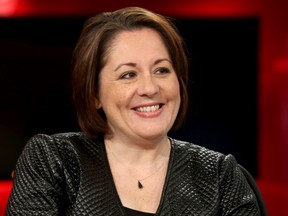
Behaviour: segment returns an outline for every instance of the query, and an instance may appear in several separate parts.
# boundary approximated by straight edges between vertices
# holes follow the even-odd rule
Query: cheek
[[[180,106],[181,102],[180,87],[178,83],[178,82],[174,84],[173,87],[171,86],[169,94],[171,98],[170,97],[171,101],[175,102],[174,103],[175,109],[176,112],[176,109],[178,113]]]
[[[177,78],[174,79],[177,79],[172,82],[171,83],[171,84],[168,89],[169,89],[169,96],[170,94],[172,99],[173,97],[175,101],[176,100],[180,102],[181,98],[180,93],[180,86]]]
[[[115,108],[120,109],[129,105],[129,101],[131,97],[131,92],[126,88],[122,86],[116,86],[115,85],[105,88],[105,92],[106,93],[102,94],[102,100],[106,107],[110,109]]]
[[[180,92],[178,89],[177,94],[175,94],[175,99],[177,102],[176,101],[177,107],[177,109],[178,111],[181,103],[181,99]]]

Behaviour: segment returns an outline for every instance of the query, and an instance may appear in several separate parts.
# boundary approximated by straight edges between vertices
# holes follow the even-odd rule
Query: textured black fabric
[[[37,135],[32,138],[25,147],[17,163],[15,170],[14,185],[7,205],[6,216],[13,216],[22,215],[28,216],[74,215],[72,216],[89,215],[118,216],[126,214],[116,190],[108,163],[103,140],[90,140],[81,133],[67,133],[50,136],[46,135]],[[230,215],[244,216],[260,215],[255,196],[233,157],[224,155],[193,144],[171,139],[171,154],[166,178],[160,203],[156,215],[169,215],[174,216],[185,215],[206,215]]]

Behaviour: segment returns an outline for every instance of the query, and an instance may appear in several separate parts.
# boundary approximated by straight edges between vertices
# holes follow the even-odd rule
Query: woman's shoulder
[[[34,161],[36,165],[38,161],[45,161],[49,164],[50,163],[62,164],[63,163],[69,165],[68,161],[74,161],[73,163],[77,161],[81,160],[82,157],[86,158],[89,156],[97,154],[100,152],[100,146],[101,140],[95,139],[93,140],[87,137],[84,133],[80,132],[69,132],[65,133],[60,133],[51,135],[45,134],[37,134],[30,138],[21,154],[21,158],[25,158],[30,161]]]
[[[181,186],[177,195],[178,196],[182,196],[184,192],[188,191],[190,196],[190,192],[199,190],[199,193],[195,193],[192,203],[196,203],[195,210],[198,206],[202,206],[202,200],[205,200],[205,204],[208,203],[214,204],[224,213],[228,214],[235,211],[235,215],[242,215],[245,213],[251,215],[257,215],[257,206],[255,196],[244,176],[234,156],[230,154],[226,155],[222,153],[188,142],[173,139],[172,142],[172,148],[174,152],[173,160],[174,176],[173,175],[174,182]],[[184,184],[186,191],[182,189]]]
[[[59,133],[50,135],[46,134],[36,134],[29,139],[27,143],[26,148],[31,149],[40,149],[38,148],[45,150],[47,147],[47,149],[56,148],[66,148],[68,147],[73,148],[77,148],[87,146],[94,146],[101,142],[101,139],[91,139],[87,137],[84,133],[80,132],[67,132],[65,133]]]
[[[225,155],[224,154],[214,150],[206,148],[206,147],[195,144],[191,142],[179,140],[177,139],[172,139],[171,138],[173,147],[176,151],[185,152],[192,154],[202,155],[203,157],[208,156],[217,157],[225,157]]]
[[[59,143],[76,141],[81,142],[89,142],[93,141],[87,137],[83,132],[67,132],[63,133],[49,134],[45,134],[41,133],[33,135],[28,142],[36,143],[44,145],[48,143],[55,142]]]
[[[236,166],[237,164],[236,160],[234,156],[230,154],[226,155],[223,153],[219,152],[215,150],[209,149],[203,146],[198,145],[190,142],[174,139],[170,139],[172,140],[172,147],[178,157],[181,155],[186,155],[186,158],[189,158],[189,162],[190,161],[204,167],[214,167],[218,169],[222,166],[226,164],[227,165]]]
[[[51,135],[43,134],[37,134],[30,138],[17,161],[16,170],[20,170],[29,173],[33,170],[44,179],[54,179],[64,175],[62,170],[65,170],[65,175],[79,175],[80,167],[84,160],[90,157],[93,157],[100,152],[100,148],[97,142],[102,142],[99,140],[93,140],[89,138],[81,132],[71,132],[67,133],[60,133]],[[75,179],[79,179],[77,178],[73,177]]]

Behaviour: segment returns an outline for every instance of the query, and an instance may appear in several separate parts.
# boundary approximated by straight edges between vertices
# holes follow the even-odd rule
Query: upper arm
[[[61,202],[61,198],[62,194],[61,189],[63,185],[62,178],[62,168],[61,159],[55,141],[52,137],[44,135],[37,135],[30,139],[20,156],[17,162],[14,174],[13,187],[9,199],[6,212],[6,215],[58,215],[60,210],[59,206]]]
[[[239,167],[234,157],[230,155],[228,155],[221,161],[220,166],[220,189],[219,187],[220,193],[220,203],[223,215],[231,216],[234,215],[252,216],[253,215],[260,215],[260,214],[256,198],[254,193],[247,181],[245,177]]]

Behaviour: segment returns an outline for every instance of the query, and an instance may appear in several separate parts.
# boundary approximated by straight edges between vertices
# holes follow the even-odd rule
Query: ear
[[[100,101],[96,98],[95,101],[95,105],[96,109],[98,109],[102,108],[102,105]]]

